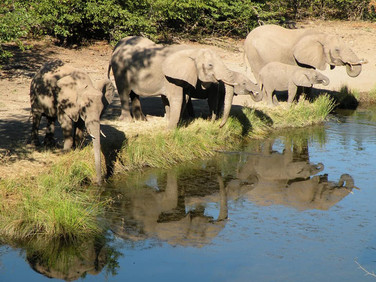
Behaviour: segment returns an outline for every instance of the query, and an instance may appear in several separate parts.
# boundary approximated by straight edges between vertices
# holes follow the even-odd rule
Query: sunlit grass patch
[[[302,127],[311,125],[323,122],[336,105],[334,100],[327,95],[320,95],[312,104],[303,97],[296,103],[289,104],[285,103],[281,106],[277,107],[269,108],[265,110],[273,122],[273,128],[279,129],[279,128]]]
[[[248,138],[261,138],[266,136],[273,128],[276,129],[290,127],[302,127],[323,122],[335,106],[334,101],[328,95],[322,95],[312,103],[302,99],[297,103],[287,104],[279,107],[259,109],[243,108],[241,112],[234,112],[223,128],[219,128],[220,121],[212,122],[208,120],[200,119],[196,119],[192,123],[185,127],[180,127],[172,131],[167,130],[150,133],[141,133],[130,138],[122,149],[119,155],[122,165],[121,170],[126,170],[139,169],[143,167],[158,167],[165,168],[170,167],[180,162],[191,161],[198,158],[207,158],[214,155],[216,150],[232,150],[240,147],[242,143]]]
[[[97,191],[92,187],[82,187],[83,184],[88,184],[88,180],[93,178],[94,173],[91,167],[92,160],[88,161],[86,157],[88,149],[63,155],[60,160],[49,169],[39,175],[29,176],[25,175],[21,177],[0,180],[0,235],[20,240],[40,236],[48,238],[62,238],[66,240],[81,238],[99,233],[103,230],[99,225],[97,218],[103,211],[105,203],[99,199]]]

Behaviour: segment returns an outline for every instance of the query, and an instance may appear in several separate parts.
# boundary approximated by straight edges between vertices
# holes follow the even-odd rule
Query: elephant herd
[[[120,120],[146,119],[142,111],[139,96],[149,97],[160,96],[164,105],[169,129],[176,128],[182,113],[187,109],[188,115],[194,116],[191,98],[207,99],[212,119],[216,119],[223,110],[220,128],[227,122],[234,95],[249,95],[257,102],[263,100],[270,105],[278,104],[277,98],[273,98],[273,91],[288,91],[288,102],[293,102],[298,86],[310,87],[314,84],[329,84],[329,79],[315,69],[324,70],[328,63],[332,69],[336,66],[345,66],[349,76],[354,77],[359,75],[365,60],[359,59],[351,49],[338,37],[307,29],[290,30],[274,25],[263,25],[252,30],[246,38],[244,48],[247,59],[257,83],[252,82],[246,75],[229,69],[217,54],[209,49],[182,45],[160,45],[144,37],[136,36],[127,37],[119,41],[113,50],[108,69],[108,78],[94,83],[86,72],[72,67],[59,60],[46,62],[32,80],[30,91],[32,122],[31,144],[39,146],[38,130],[42,115],[47,117],[47,127],[44,143],[49,146],[54,143],[54,124],[57,119],[62,127],[64,138],[64,149],[69,150],[81,141],[84,128],[93,139],[97,184],[102,183],[100,144],[100,118],[107,106],[111,103],[116,91],[110,79],[110,74],[112,70],[121,104]]]

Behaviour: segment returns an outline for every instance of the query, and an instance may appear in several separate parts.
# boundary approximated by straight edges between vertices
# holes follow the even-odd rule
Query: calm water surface
[[[365,270],[376,272],[376,116],[372,110],[358,110],[357,112],[338,115],[323,126],[285,132],[266,141],[249,143],[242,152],[231,152],[225,153],[212,160],[178,167],[168,171],[149,170],[142,174],[134,174],[108,188],[107,193],[116,199],[113,209],[109,210],[105,219],[110,224],[107,240],[90,239],[81,246],[46,245],[38,242],[23,247],[17,246],[0,246],[0,281],[36,281],[51,280],[47,277],[68,280],[105,281],[184,281],[373,281],[376,277],[366,274]]]

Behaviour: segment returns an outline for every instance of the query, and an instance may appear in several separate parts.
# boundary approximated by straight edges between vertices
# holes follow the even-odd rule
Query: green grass
[[[95,174],[91,164],[91,151],[88,147],[81,151],[75,151],[61,157],[61,160],[46,171],[36,176],[29,176],[0,180],[0,236],[8,237],[19,240],[28,239],[37,236],[54,239],[74,240],[101,233],[102,229],[98,223],[97,218],[104,210],[105,203],[98,198],[98,191],[93,187],[84,187]]]
[[[217,151],[226,150],[233,150],[240,147],[248,138],[263,138],[273,130],[278,129],[292,127],[303,127],[323,122],[336,105],[328,95],[319,96],[312,104],[302,98],[298,103],[290,104],[285,103],[285,105],[280,107],[268,108],[261,110],[247,108],[243,108],[241,112],[234,112],[224,127],[220,129],[219,126],[220,121],[212,122],[201,119],[196,119],[186,127],[180,127],[173,131],[161,131],[154,134],[148,133],[141,133],[129,139],[126,146],[123,147],[119,155],[121,166],[120,172],[147,167],[156,167],[165,168],[170,167],[178,163],[207,158],[213,156]]]
[[[95,174],[92,145],[83,149],[59,156],[52,166],[32,175],[16,175],[11,178],[0,179],[0,236],[21,240],[38,236],[55,239],[74,240],[100,234],[104,230],[98,219],[104,212],[107,202],[100,199],[100,187],[90,186],[95,178]],[[282,103],[281,107],[256,109],[244,108],[240,111],[232,112],[231,116],[223,128],[219,128],[220,121],[213,122],[202,119],[196,119],[186,126],[182,126],[173,131],[161,130],[151,133],[140,128],[140,132],[131,136],[127,136],[127,141],[118,154],[118,160],[115,166],[115,176],[125,172],[148,167],[168,168],[180,163],[209,158],[215,155],[217,151],[238,149],[250,138],[263,138],[274,130],[289,127],[303,127],[323,122],[333,109],[335,104],[332,99],[325,95],[318,97],[312,104],[302,99],[297,103],[293,104]]]

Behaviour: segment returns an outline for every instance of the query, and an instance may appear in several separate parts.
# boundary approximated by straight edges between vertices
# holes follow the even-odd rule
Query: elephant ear
[[[313,86],[312,85],[309,75],[303,71],[297,70],[299,71],[294,72],[292,76],[292,80],[296,86],[309,87]]]
[[[63,112],[69,116],[74,122],[78,122],[79,114],[78,91],[78,86],[76,82],[72,76],[66,76],[57,81],[57,85],[59,90],[57,97],[58,111]]]
[[[196,65],[194,60],[191,56],[190,58],[191,52],[190,50],[183,50],[176,52],[166,58],[162,64],[162,70],[165,76],[171,78],[178,80],[184,81],[186,82],[195,88],[196,87],[197,79],[198,75]]]
[[[303,38],[296,44],[293,50],[293,55],[295,59],[300,65],[304,65],[313,67],[316,69],[325,70],[326,66],[326,57],[324,51],[324,47],[316,37],[315,35],[311,35]]]

